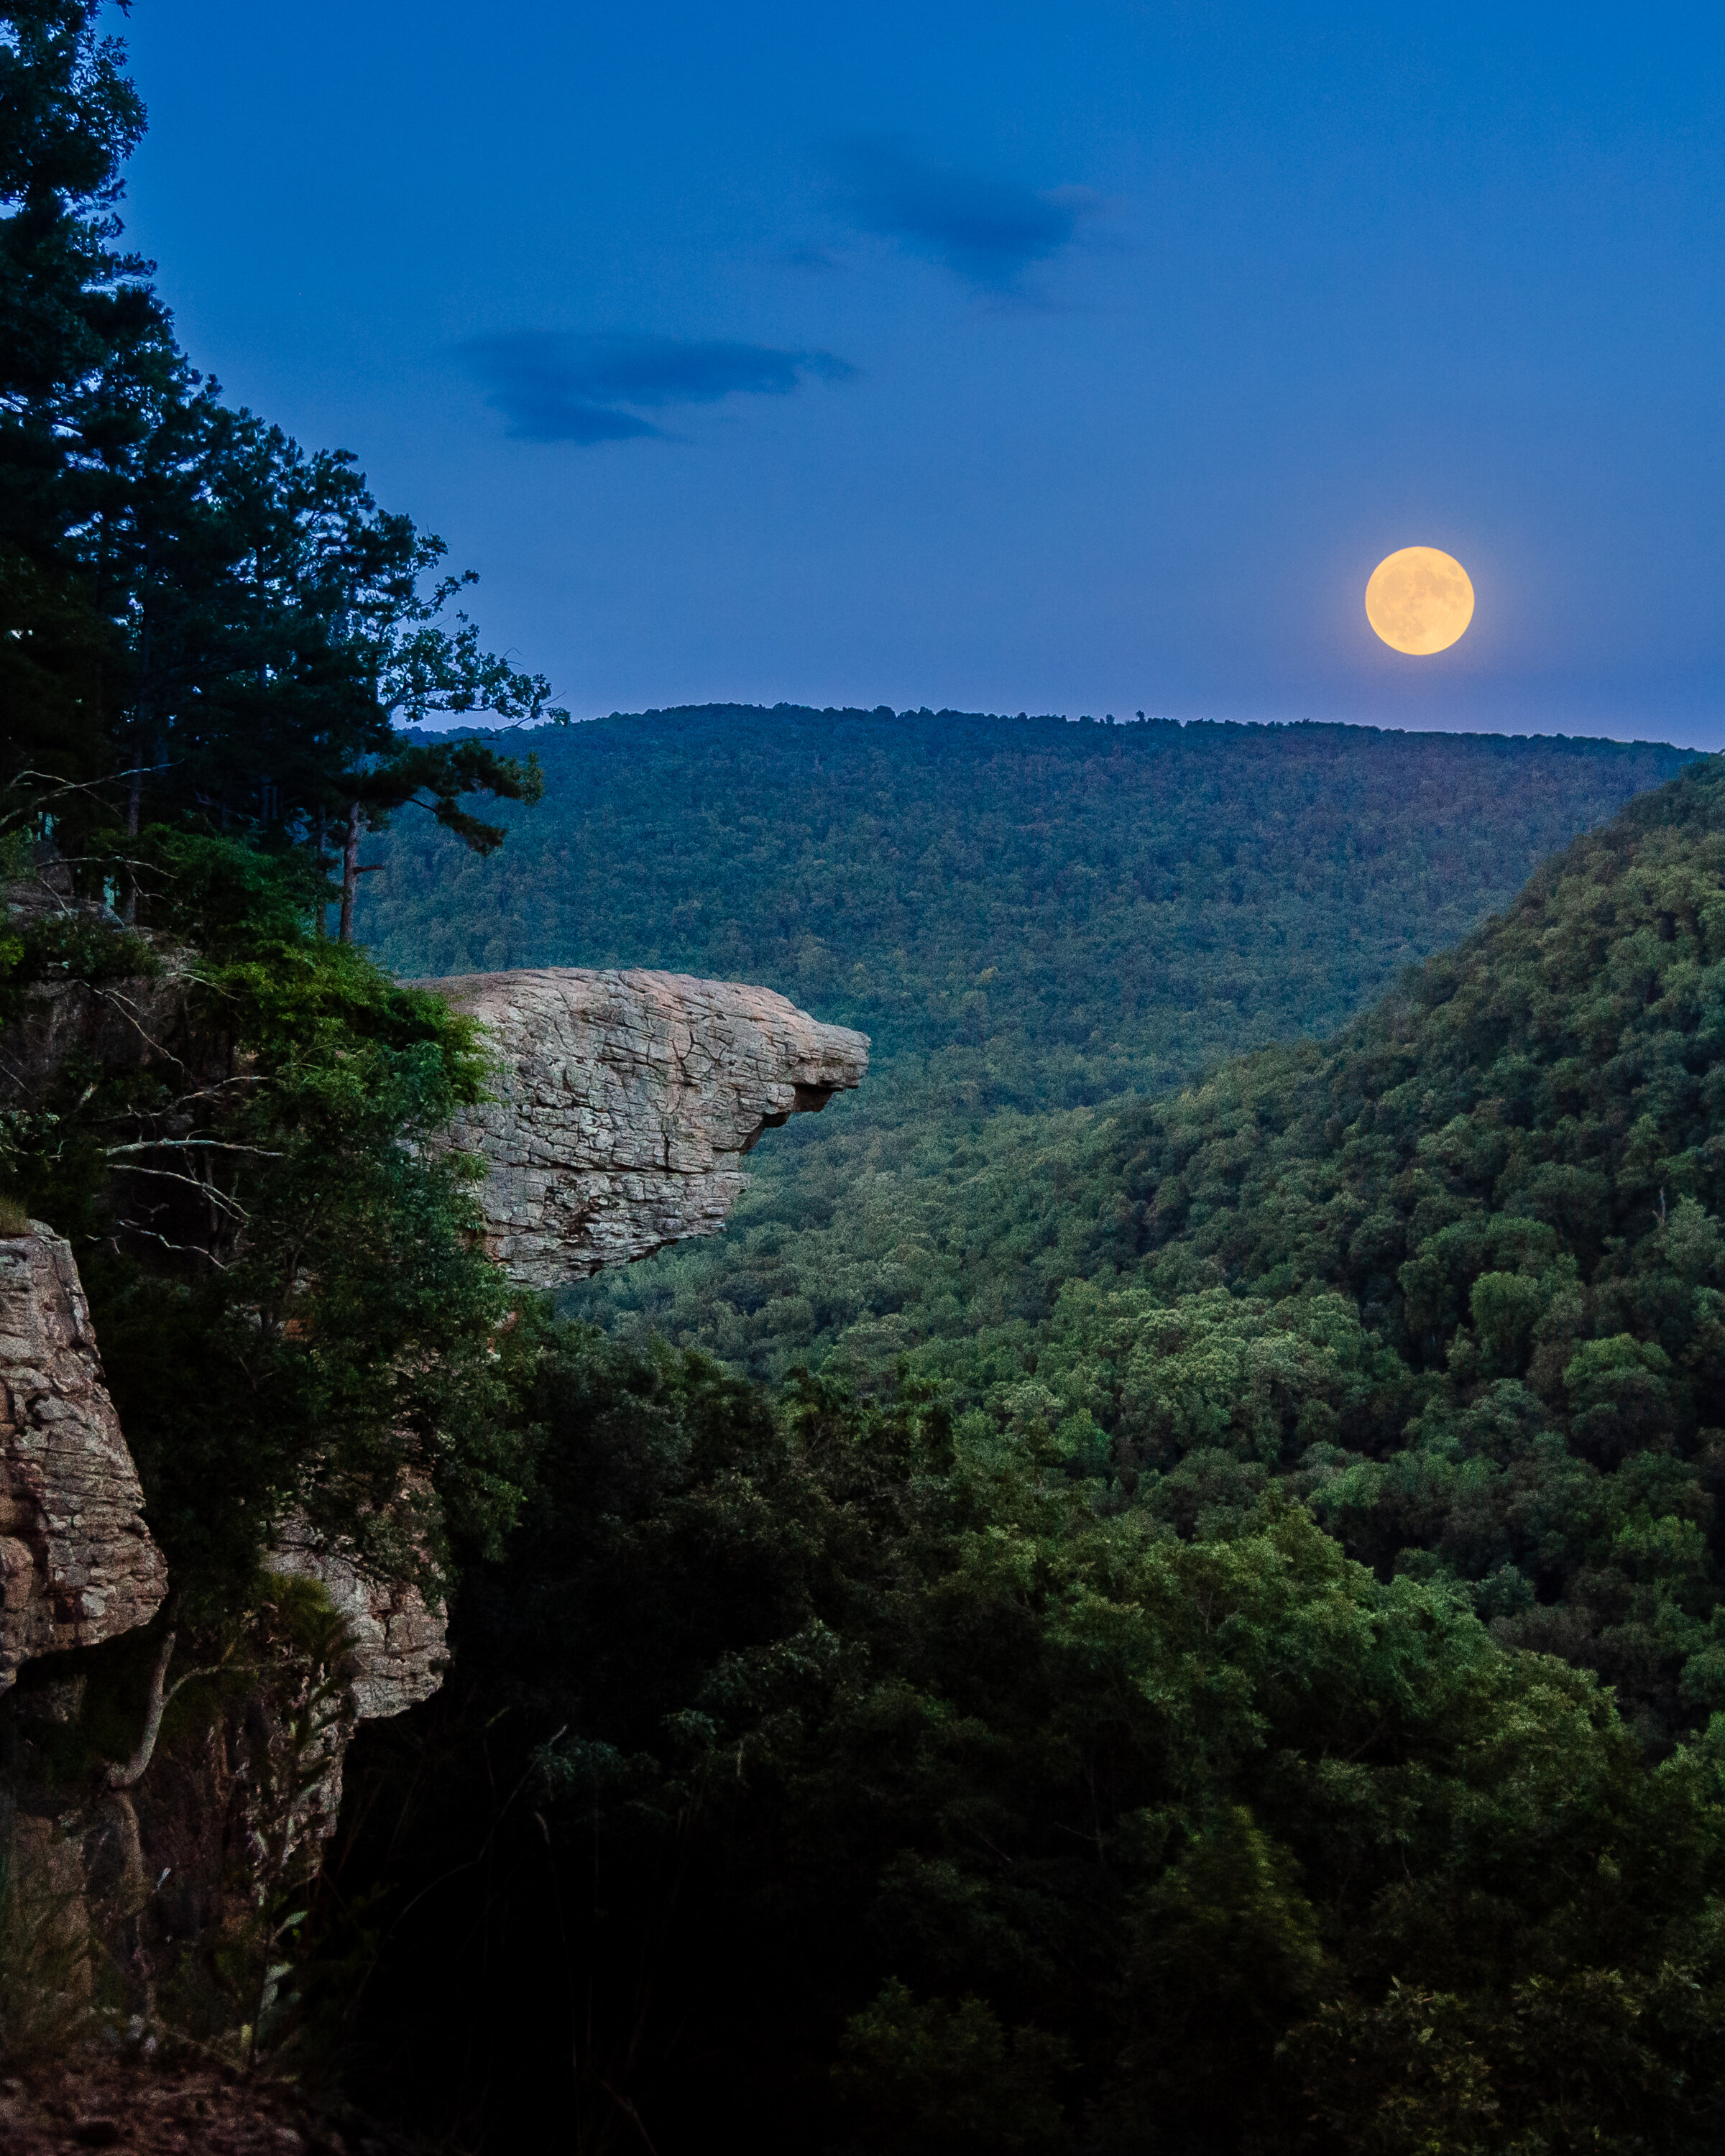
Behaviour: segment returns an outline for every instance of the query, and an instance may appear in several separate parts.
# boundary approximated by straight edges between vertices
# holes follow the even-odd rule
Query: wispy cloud
[[[1031,265],[1053,258],[1074,243],[1084,222],[1100,208],[1099,198],[1089,189],[1068,186],[1040,192],[1019,183],[928,162],[898,137],[853,137],[835,145],[829,154],[841,216],[858,231],[888,237],[936,261],[975,287],[994,294],[1012,291]]]
[[[819,351],[783,351],[736,342],[687,341],[644,336],[523,331],[473,340],[463,347],[468,362],[516,439],[583,444],[665,436],[667,431],[649,416],[675,407],[711,404],[737,395],[788,396],[810,377],[839,382],[855,371],[832,353]]]

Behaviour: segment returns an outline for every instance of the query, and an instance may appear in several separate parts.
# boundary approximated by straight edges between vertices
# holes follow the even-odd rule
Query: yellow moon
[[[1455,643],[1468,628],[1475,609],[1473,585],[1460,562],[1445,552],[1417,545],[1394,552],[1377,566],[1367,584],[1364,603],[1369,623],[1379,638],[1401,653],[1417,655],[1435,654]]]

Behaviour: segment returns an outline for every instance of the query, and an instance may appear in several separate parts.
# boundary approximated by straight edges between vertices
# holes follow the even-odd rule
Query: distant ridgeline
[[[1571,739],[1421,735],[1343,726],[1067,723],[1060,718],[716,706],[611,717],[533,736],[547,779],[539,808],[498,807],[513,836],[499,856],[478,860],[429,822],[406,816],[372,845],[359,930],[378,958],[400,975],[437,975],[549,963],[641,966],[761,983],[875,1038],[876,1069],[910,1055],[963,1106],[1070,1105],[1185,1081],[1238,1048],[1340,1024],[1407,964],[1454,942],[1511,898],[1542,858],[1678,770],[1688,753],[1668,746]]]

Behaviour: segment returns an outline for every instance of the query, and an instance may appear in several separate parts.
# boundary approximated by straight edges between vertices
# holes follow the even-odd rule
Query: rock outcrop
[[[295,1515],[279,1531],[267,1564],[319,1582],[347,1624],[349,1650],[326,1628],[300,1636],[298,1598],[278,1597],[258,1614],[256,1681],[207,1702],[209,1722],[193,1743],[173,1740],[76,1797],[58,1778],[59,1753],[83,1744],[87,1671],[36,1659],[95,1645],[148,1622],[167,1590],[167,1567],[144,1522],[140,1481],[105,1385],[89,1312],[69,1246],[44,1227],[0,1236],[0,1866],[69,1916],[67,1997],[89,1978],[85,1937],[97,1938],[146,2014],[157,1979],[201,1984],[206,1942],[234,1936],[283,1881],[313,1866],[336,1820],[346,1753],[357,1722],[399,1714],[437,1691],[446,1661],[445,1611],[411,1578],[383,1578]],[[860,1082],[867,1065],[866,1037],[816,1021],[771,991],[675,975],[552,969],[425,983],[479,1020],[496,1055],[495,1099],[461,1117],[447,1142],[485,1158],[484,1204],[490,1252],[518,1283],[548,1287],[721,1227],[747,1179],[739,1164],[764,1131]],[[136,978],[42,985],[0,1040],[0,1087],[16,1104],[50,1109],[68,1063],[160,1067],[174,1090],[195,1091],[212,1050],[192,1024],[185,954],[144,944]],[[44,879],[10,907],[80,911],[68,894]],[[173,1639],[158,1641],[146,1745],[157,1731]],[[398,1495],[410,1512],[429,1495],[407,1486]]]
[[[417,1584],[379,1579],[362,1568],[349,1553],[328,1548],[301,1514],[295,1515],[279,1529],[267,1563],[275,1572],[318,1580],[335,1609],[346,1619],[352,1645],[350,1681],[357,1720],[393,1717],[430,1696],[439,1689],[446,1656],[447,1614],[442,1601],[429,1604]]]
[[[187,994],[195,968],[190,952],[145,932],[127,932],[129,942],[117,947],[133,960],[136,970],[90,981],[54,969],[33,982],[0,1037],[0,1088],[13,1102],[42,1105],[70,1060],[117,1069],[151,1067],[182,1070]],[[17,932],[53,919],[90,931],[121,932],[124,925],[108,906],[71,896],[69,874],[61,866],[49,866],[36,876],[4,886],[0,900],[8,924]]]
[[[447,1661],[447,1609],[441,1599],[429,1603],[420,1587],[410,1579],[386,1579],[361,1567],[351,1549],[327,1545],[301,1513],[295,1513],[279,1527],[266,1562],[276,1573],[316,1580],[346,1622],[350,1646],[343,1671],[347,1702],[326,1722],[316,1739],[295,1763],[293,1780],[300,1787],[290,1839],[295,1847],[325,1842],[335,1833],[341,1801],[346,1754],[357,1722],[399,1715],[439,1690]]]
[[[488,1169],[480,1193],[490,1254],[521,1284],[545,1289],[644,1256],[675,1240],[717,1233],[748,1179],[737,1165],[766,1130],[859,1084],[867,1067],[868,1036],[815,1020],[772,990],[652,972],[546,968],[417,981],[478,1019],[498,1054],[497,1099],[465,1113],[451,1129],[452,1143],[484,1157]]]
[[[0,1236],[0,1690],[11,1686],[20,1662],[34,1656],[95,1644],[148,1621],[167,1592],[167,1565],[144,1525],[140,1482],[105,1384],[86,1301],[68,1243],[33,1222],[26,1233]]]

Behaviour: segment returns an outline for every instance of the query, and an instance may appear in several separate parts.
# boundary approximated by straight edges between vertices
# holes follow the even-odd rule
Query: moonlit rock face
[[[1368,618],[1375,633],[1394,649],[1409,655],[1430,655],[1457,642],[1470,624],[1476,599],[1471,583],[1459,562],[1443,551],[1426,547],[1411,547],[1391,554],[1378,565],[1368,582],[1364,599]]]
[[[685,1239],[718,1233],[748,1179],[738,1164],[768,1127],[824,1106],[834,1092],[858,1086],[867,1067],[868,1036],[817,1021],[778,993],[761,988],[651,972],[547,968],[413,982],[479,1020],[498,1059],[494,1100],[465,1112],[450,1128],[450,1143],[484,1158],[487,1172],[480,1191],[489,1251],[516,1281],[537,1288],[555,1287]]]

